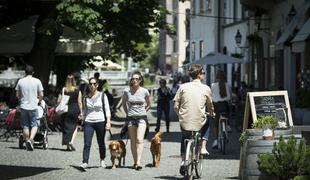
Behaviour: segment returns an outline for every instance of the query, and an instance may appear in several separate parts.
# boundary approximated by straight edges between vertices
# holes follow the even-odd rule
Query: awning
[[[196,61],[194,61],[182,66],[188,67],[193,64],[211,65],[224,64],[245,63],[244,62],[244,60],[239,58],[236,58],[229,56],[223,54],[218,52],[212,52],[208,54],[200,59]]]
[[[292,40],[298,32],[299,29],[303,26],[306,19],[306,13],[308,9],[310,6],[310,1],[306,3],[305,4],[305,5],[298,9],[297,8],[297,13],[286,28],[276,43],[276,49],[283,49],[285,41],[286,42],[288,42]]]
[[[306,42],[309,37],[310,33],[310,19],[309,17],[306,23],[305,23],[301,29],[297,34],[293,40],[291,41],[292,43],[292,51],[295,52],[303,52],[305,50]]]
[[[276,0],[240,0],[240,3],[247,8],[254,10],[257,10],[257,8],[260,8],[264,10],[268,10],[272,8],[276,2]]]
[[[37,20],[38,16],[32,16],[27,19],[20,22],[14,24],[8,27],[2,28],[0,30],[0,54],[5,55],[11,55],[26,54],[30,52],[33,46],[35,36],[34,27]],[[107,52],[107,47],[106,43],[102,42],[96,42],[92,39],[83,37],[81,34],[69,27],[65,26],[63,30],[63,33],[59,40],[55,51],[57,56],[58,55],[101,55]]]

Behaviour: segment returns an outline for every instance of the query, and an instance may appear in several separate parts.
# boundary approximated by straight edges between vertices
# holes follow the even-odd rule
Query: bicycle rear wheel
[[[226,152],[226,133],[224,130],[221,134],[220,143],[222,155],[223,154],[227,153]]]
[[[192,149],[193,151],[193,141],[189,141],[187,144],[186,152],[185,156],[186,170],[186,179],[191,180],[193,179],[194,163],[193,164],[194,156]]]

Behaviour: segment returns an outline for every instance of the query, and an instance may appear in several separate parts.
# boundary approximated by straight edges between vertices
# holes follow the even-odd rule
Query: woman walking
[[[107,96],[103,92],[97,91],[98,83],[97,79],[93,78],[90,78],[89,83],[89,92],[83,101],[84,105],[84,116],[85,116],[83,124],[84,124],[84,140],[83,157],[83,161],[81,167],[84,171],[88,167],[88,163],[89,159],[91,145],[94,132],[96,133],[98,145],[99,146],[100,162],[99,167],[106,167],[105,159],[106,155],[105,136],[106,130],[111,128],[110,118],[111,116],[109,104]]]
[[[170,118],[169,119],[170,105],[170,101],[172,98],[172,96],[170,90],[166,85],[166,80],[164,79],[159,80],[160,86],[157,91],[157,120],[155,132],[159,132],[160,130],[160,124],[162,115],[164,112],[165,117],[166,127],[166,132],[169,132]]]
[[[59,94],[57,102],[60,103],[62,98],[62,94],[67,95],[71,98],[69,98],[68,107],[68,112],[61,115],[62,123],[62,130],[63,134],[62,139],[62,145],[66,145],[67,147],[67,151],[74,151],[75,147],[73,146],[75,138],[77,133],[77,129],[78,119],[82,117],[82,96],[76,85],[75,77],[71,74],[67,76],[66,80],[65,87],[62,88],[62,92]]]
[[[122,104],[127,116],[126,123],[128,126],[128,131],[131,144],[131,150],[134,162],[133,168],[137,170],[141,170],[142,168],[141,163],[141,159],[143,150],[144,136],[146,131],[147,125],[147,116],[146,112],[150,109],[151,104],[149,91],[143,87],[143,77],[139,71],[132,72],[130,83],[130,87],[125,89],[122,98]]]

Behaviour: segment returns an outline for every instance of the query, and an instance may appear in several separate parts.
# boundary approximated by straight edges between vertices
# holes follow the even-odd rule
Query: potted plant
[[[257,128],[261,128],[263,132],[263,139],[269,140],[273,139],[274,135],[274,130],[278,124],[278,119],[276,117],[272,116],[265,116],[263,117],[259,117],[257,121],[253,123],[252,128],[257,129]]]
[[[281,135],[279,141],[274,143],[272,153],[263,154],[259,154],[257,164],[258,162],[258,169],[262,172],[268,174],[268,175],[277,177],[280,180],[286,180],[291,179],[298,180],[305,180],[309,179],[310,175],[310,146],[306,145],[305,140],[303,139],[299,139],[293,136],[291,136],[288,140],[283,138]]]

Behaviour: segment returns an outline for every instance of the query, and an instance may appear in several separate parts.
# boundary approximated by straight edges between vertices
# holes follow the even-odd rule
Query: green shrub
[[[273,129],[274,128],[278,125],[278,119],[276,117],[272,116],[266,116],[258,118],[258,120],[254,123],[252,124],[252,128],[254,129],[261,128],[265,125],[271,125]]]
[[[308,178],[310,174],[310,147],[306,145],[305,140],[301,139],[298,144],[296,137],[291,136],[286,143],[282,135],[278,143],[274,142],[272,153],[270,154],[259,154],[257,164],[258,162],[258,168],[260,171],[272,176],[277,176],[281,180],[289,180],[294,178],[298,179],[303,178]],[[299,175],[301,177],[295,177]]]
[[[243,144],[248,137],[249,135],[247,131],[243,131],[245,132],[242,132],[239,138],[240,145],[241,144]]]

